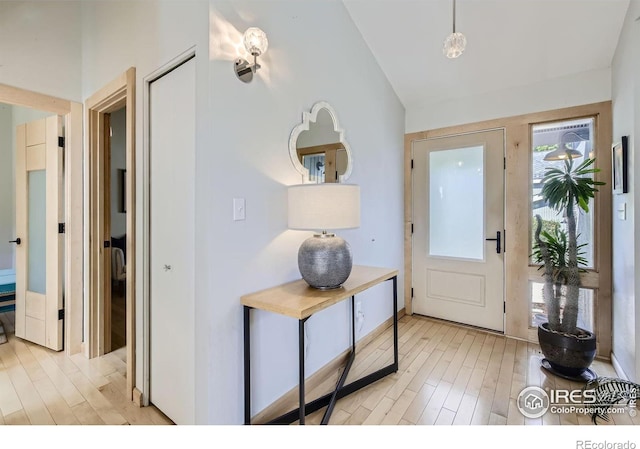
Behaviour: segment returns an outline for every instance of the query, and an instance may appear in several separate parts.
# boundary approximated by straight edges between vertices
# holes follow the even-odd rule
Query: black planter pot
[[[595,357],[596,351],[596,338],[594,333],[581,329],[579,329],[582,334],[580,337],[572,335],[551,331],[548,327],[548,323],[543,323],[538,326],[538,337],[540,346],[546,360],[552,369],[560,375],[569,378],[580,378],[588,369]]]

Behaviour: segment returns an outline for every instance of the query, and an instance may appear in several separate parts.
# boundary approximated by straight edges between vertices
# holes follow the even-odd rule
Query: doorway
[[[502,332],[504,325],[504,129],[494,130],[432,139],[418,140],[413,143],[413,264],[413,309],[415,313]]]
[[[109,188],[104,190],[105,217],[108,218],[107,234],[110,245],[110,257],[106,264],[110,269],[110,282],[106,282],[105,305],[106,312],[105,323],[105,354],[126,347],[126,296],[127,270],[126,243],[127,239],[126,178],[126,106],[105,115],[105,124],[108,124],[109,135],[105,147],[107,158],[104,169],[108,170]]]
[[[134,391],[135,382],[135,263],[135,196],[135,135],[135,69],[131,68],[98,91],[86,101],[87,121],[87,145],[88,197],[89,248],[88,291],[89,297],[86,318],[88,322],[85,353],[91,358],[101,356],[119,348],[119,355],[127,364],[127,398],[140,403],[140,391]]]
[[[549,134],[557,122],[577,121],[570,126],[583,126],[586,119],[591,124],[593,150],[596,160],[595,166],[601,170],[595,174],[595,179],[606,183],[594,200],[593,209],[593,268],[582,275],[583,286],[593,292],[593,324],[598,338],[597,355],[607,358],[611,351],[611,305],[612,291],[611,254],[612,198],[610,194],[611,178],[611,150],[612,134],[611,101],[597,103],[496,119],[405,134],[405,306],[408,314],[414,313],[413,282],[413,228],[414,197],[412,160],[414,144],[424,140],[442,138],[454,135],[479,133],[488,130],[503,129],[505,134],[505,157],[501,164],[504,169],[505,186],[504,225],[506,232],[502,237],[504,255],[504,335],[537,343],[537,327],[532,325],[536,314],[533,290],[542,279],[542,275],[537,266],[531,264],[531,245],[533,210],[537,208],[536,156],[531,153],[550,148],[535,148],[551,142],[532,144],[538,133]],[[580,139],[571,145],[584,145]],[[582,131],[572,130],[582,136]],[[563,134],[556,134],[557,139]]]
[[[15,127],[47,116],[57,123],[51,126],[52,134],[56,134],[55,142],[50,143],[52,148],[50,162],[56,160],[59,164],[56,171],[65,173],[64,183],[58,184],[59,198],[64,197],[64,206],[60,205],[55,226],[55,235],[64,230],[64,238],[58,235],[54,237],[50,226],[46,226],[46,232],[52,233],[51,244],[55,244],[59,255],[56,264],[50,263],[58,272],[54,277],[60,289],[64,286],[64,300],[60,291],[52,296],[52,309],[56,308],[55,313],[47,314],[47,301],[44,307],[44,317],[41,301],[31,304],[39,307],[29,310],[29,314],[44,318],[41,322],[51,321],[48,330],[56,330],[53,347],[58,350],[63,349],[69,355],[80,352],[82,340],[82,264],[83,253],[82,238],[82,105],[77,103],[6,85],[0,84],[0,100],[4,126],[1,138],[11,141],[4,141],[2,154],[0,206],[3,210],[0,216],[0,235],[2,239],[0,246],[0,263],[4,268],[0,269],[0,304],[4,317],[16,321],[13,301],[17,292],[8,292],[9,288],[16,284],[20,275],[15,264],[17,245],[15,172],[16,156],[15,149],[16,141]],[[37,174],[31,182],[35,185],[43,178]],[[53,287],[45,285],[46,297]],[[58,140],[63,130],[65,137],[64,141]],[[24,245],[20,251],[26,254],[27,249]],[[47,326],[45,325],[44,334],[47,342]],[[65,151],[65,158],[61,158],[61,151]],[[20,306],[26,311],[24,300]],[[35,170],[24,170],[25,175]],[[37,333],[42,334],[42,326],[40,322],[40,329]],[[27,219],[26,224],[37,221]],[[36,330],[38,323],[30,330]],[[35,162],[29,158],[28,164]]]

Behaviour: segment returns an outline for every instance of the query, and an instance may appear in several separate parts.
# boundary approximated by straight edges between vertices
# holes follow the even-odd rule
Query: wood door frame
[[[135,68],[131,67],[98,91],[85,101],[87,130],[86,137],[86,168],[89,175],[85,181],[85,188],[88,193],[86,213],[87,226],[88,268],[85,279],[88,305],[85,315],[87,324],[85,353],[90,358],[105,354],[105,328],[109,328],[109,323],[105,308],[109,309],[109,304],[105,304],[105,288],[110,285],[110,277],[106,280],[105,275],[111,268],[106,266],[103,248],[105,223],[104,196],[104,182],[101,178],[105,155],[105,115],[126,106],[126,169],[125,185],[130,186],[126,190],[126,251],[128,262],[127,267],[126,296],[127,398],[132,401],[135,384],[136,349],[135,330],[136,272],[135,268],[136,254],[136,217],[135,174],[136,170],[135,141],[135,87],[136,75]]]
[[[530,182],[516,182],[523,179],[530,180],[530,153],[532,126],[540,123],[594,117],[596,167],[602,170],[596,174],[596,179],[606,182],[595,199],[594,234],[596,238],[595,253],[595,269],[585,277],[585,286],[598,286],[595,295],[594,313],[597,318],[595,332],[598,339],[597,357],[609,359],[612,347],[612,211],[611,178],[612,101],[603,102],[466,124],[419,132],[405,134],[404,145],[404,177],[405,287],[405,306],[407,314],[412,314],[412,189],[411,153],[414,141],[479,131],[496,128],[504,128],[506,132],[505,215],[505,300],[506,304],[505,321],[505,335],[530,341],[537,342],[537,332],[529,326],[529,281],[541,278],[536,268],[529,266],[530,201]]]
[[[65,174],[64,187],[65,209],[64,277],[65,293],[64,308],[65,312],[64,339],[64,351],[68,356],[82,352],[83,330],[83,259],[84,255],[83,224],[83,166],[82,139],[83,127],[82,104],[36,92],[3,84],[0,84],[0,102],[7,104],[31,108],[63,116],[65,131],[65,155],[64,168]]]

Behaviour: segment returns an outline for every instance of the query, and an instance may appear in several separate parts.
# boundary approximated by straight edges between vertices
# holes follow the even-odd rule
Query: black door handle
[[[22,244],[21,243],[21,239],[19,237],[14,240],[9,241],[9,243],[16,243],[18,245]]]
[[[484,240],[489,241],[496,241],[496,251],[499,255],[501,252],[501,233],[500,231],[496,231],[496,238],[487,238]]]

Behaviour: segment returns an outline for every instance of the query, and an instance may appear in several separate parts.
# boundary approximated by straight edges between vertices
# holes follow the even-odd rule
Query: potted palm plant
[[[562,168],[547,168],[543,181],[542,195],[548,206],[564,216],[567,226],[566,232],[558,226],[542,231],[542,218],[536,214],[533,260],[541,265],[544,280],[543,295],[548,321],[538,325],[538,335],[540,347],[551,370],[562,376],[572,378],[580,378],[593,361],[596,353],[596,338],[593,332],[578,327],[579,297],[581,282],[581,266],[586,262],[581,251],[584,244],[579,246],[576,228],[576,216],[580,211],[589,212],[589,202],[598,190],[596,186],[605,184],[593,179],[593,174],[600,170],[593,167],[595,159],[588,159],[574,167],[573,158],[567,158]]]

